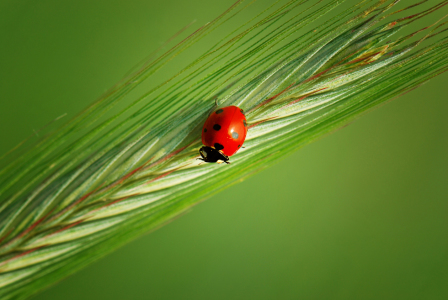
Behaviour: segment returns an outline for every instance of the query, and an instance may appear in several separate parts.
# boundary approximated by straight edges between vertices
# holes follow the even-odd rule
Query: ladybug
[[[243,110],[236,106],[228,106],[226,107],[220,108],[210,114],[205,123],[202,130],[202,142],[204,145],[199,151],[201,156],[200,160],[212,163],[220,163],[224,162],[229,164],[229,157],[235,154],[242,146],[245,140],[247,132],[247,124],[244,112]]]

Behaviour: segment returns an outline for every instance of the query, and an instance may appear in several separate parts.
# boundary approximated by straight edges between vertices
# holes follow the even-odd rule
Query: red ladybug
[[[229,164],[229,157],[236,153],[242,146],[245,140],[247,132],[247,125],[245,116],[243,110],[236,106],[229,106],[227,107],[219,108],[210,115],[203,126],[202,135],[202,142],[204,145],[199,151],[203,161],[208,162],[215,162],[220,163],[224,162]]]

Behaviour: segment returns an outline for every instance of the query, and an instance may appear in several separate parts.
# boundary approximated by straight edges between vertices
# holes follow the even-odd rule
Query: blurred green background
[[[414,91],[364,116],[350,126],[307,146],[273,167],[221,192],[177,220],[153,233],[140,238],[36,296],[34,300],[109,299],[448,299],[448,75],[444,74]],[[200,25],[212,19],[226,9],[234,0],[72,1],[22,1],[2,0],[0,4],[0,154],[4,153],[50,121],[66,112],[69,120],[116,82],[133,66],[193,19]]]

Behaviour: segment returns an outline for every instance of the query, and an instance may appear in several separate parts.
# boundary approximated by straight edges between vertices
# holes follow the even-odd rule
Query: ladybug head
[[[215,163],[220,163],[224,162],[230,165],[229,161],[229,157],[225,155],[218,150],[208,146],[202,146],[204,147],[200,148],[199,152],[202,158],[200,159],[206,162]]]

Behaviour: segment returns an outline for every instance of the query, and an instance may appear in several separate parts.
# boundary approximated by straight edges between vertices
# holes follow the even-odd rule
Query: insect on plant
[[[434,14],[446,8],[448,1],[426,1],[362,0],[351,6],[340,0],[308,1],[304,0],[274,1],[247,19],[238,20],[239,14],[251,9],[256,2],[238,0],[222,14],[184,38],[162,55],[145,63],[135,72],[116,85],[79,115],[53,133],[44,136],[15,159],[8,160],[0,171],[0,299],[22,299],[74,272],[137,237],[168,222],[218,190],[271,165],[286,155],[330,132],[342,127],[364,112],[410,91],[448,70],[448,50],[447,23],[444,17],[433,19]],[[226,31],[218,41],[213,40],[209,47],[196,49],[197,57],[186,66],[158,84],[138,94],[138,88],[144,82],[158,79],[156,73],[186,50],[211,37],[217,28]],[[232,155],[232,164],[223,168],[211,163],[198,165],[198,150],[204,162],[228,163]],[[217,97],[222,107],[209,114]],[[410,30],[409,24],[419,24],[419,30]]]
[[[220,163],[224,162],[229,164],[229,157],[235,154],[242,146],[245,140],[247,132],[247,124],[243,109],[236,106],[229,106],[227,107],[219,108],[208,117],[202,129],[202,142],[205,146],[200,148],[199,152],[202,157],[201,160],[213,163]]]

